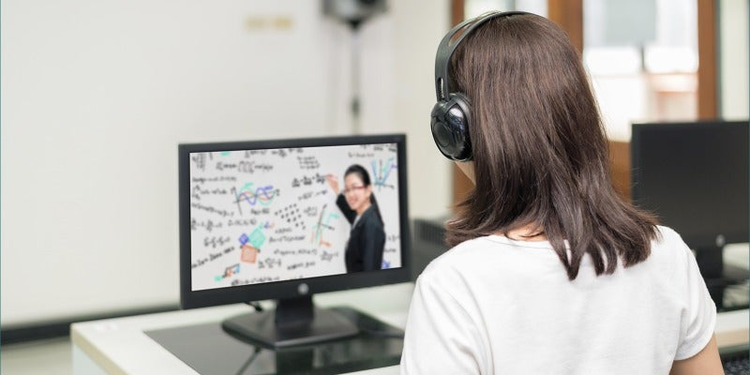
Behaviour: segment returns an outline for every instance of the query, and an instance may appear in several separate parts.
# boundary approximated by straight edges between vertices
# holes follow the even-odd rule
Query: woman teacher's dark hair
[[[365,187],[371,186],[371,182],[369,174],[365,168],[358,164],[353,164],[346,169],[344,176],[345,177],[353,173],[357,175],[363,183]],[[378,219],[381,225],[385,225],[384,224],[374,193],[371,193],[370,200],[371,204],[375,210]]]
[[[577,277],[582,257],[590,254],[597,275],[614,273],[619,258],[627,268],[644,260],[650,255],[650,241],[657,236],[655,219],[622,200],[612,186],[609,168],[608,145],[599,111],[580,58],[564,31],[543,17],[528,14],[490,19],[465,38],[452,57],[449,74],[451,87],[465,94],[471,102],[473,124],[469,130],[473,148],[476,186],[465,199],[457,204],[458,214],[447,226],[447,243],[452,246],[469,239],[496,233],[506,233],[530,225],[537,225],[535,233],[544,233],[566,269],[570,281]]]

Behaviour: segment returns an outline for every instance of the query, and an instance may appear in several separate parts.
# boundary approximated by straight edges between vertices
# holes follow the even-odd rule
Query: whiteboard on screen
[[[317,147],[199,152],[191,153],[189,157],[190,233],[192,290],[199,290],[340,274],[346,272],[344,253],[349,236],[351,225],[335,202],[344,187],[344,171],[352,165],[359,165],[368,171],[372,192],[383,219],[386,240],[381,269],[401,267],[398,167],[397,144],[376,144]],[[338,195],[330,181],[336,181]]]

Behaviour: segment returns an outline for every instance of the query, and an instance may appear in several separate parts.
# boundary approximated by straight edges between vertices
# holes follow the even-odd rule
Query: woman
[[[345,261],[347,272],[353,272],[379,270],[381,267],[385,242],[385,233],[383,227],[383,222],[372,188],[369,175],[366,169],[358,164],[348,167],[344,174],[344,191],[340,193],[338,181],[334,175],[327,175],[327,180],[332,189],[337,196],[337,205],[351,225],[350,236],[346,246],[345,255]]]
[[[458,204],[458,215],[447,224],[447,241],[453,248],[432,262],[418,278],[408,318],[401,367],[402,374],[722,374],[714,333],[716,311],[692,254],[676,232],[656,224],[655,219],[617,198],[609,177],[607,143],[598,109],[578,54],[563,31],[544,17],[521,12],[490,13],[454,28],[442,41],[436,59],[436,82],[439,102],[433,111],[433,135],[441,153],[454,160],[475,185],[469,196]]]

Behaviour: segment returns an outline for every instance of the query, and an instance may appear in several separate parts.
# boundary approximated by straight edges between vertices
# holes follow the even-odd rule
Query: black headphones
[[[437,102],[433,108],[431,115],[431,129],[434,141],[442,154],[453,161],[468,161],[472,159],[472,147],[469,134],[469,128],[471,124],[471,119],[468,98],[461,92],[452,92],[449,86],[448,72],[451,58],[461,41],[475,29],[491,19],[495,18],[528,13],[519,11],[509,11],[507,12],[491,12],[478,17],[464,21],[449,31],[441,41],[437,51],[435,65],[435,79]]]

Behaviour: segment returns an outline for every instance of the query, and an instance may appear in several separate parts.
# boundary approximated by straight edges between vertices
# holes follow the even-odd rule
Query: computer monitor
[[[357,335],[356,324],[335,311],[314,307],[312,295],[319,293],[405,282],[410,280],[410,237],[408,229],[405,134],[377,135],[214,143],[180,144],[178,148],[181,307],[190,308],[265,300],[276,300],[276,308],[270,311],[252,312],[225,320],[223,326],[225,330],[267,347],[280,347],[307,344]],[[344,173],[350,170],[355,171],[353,180]]]
[[[701,272],[709,284],[723,278],[722,248],[729,243],[748,243],[748,175],[749,163],[748,146],[750,139],[748,132],[748,121],[716,121],[661,123],[641,123],[632,125],[631,153],[632,169],[632,197],[635,204],[656,214],[661,223],[676,230],[695,253]]]

